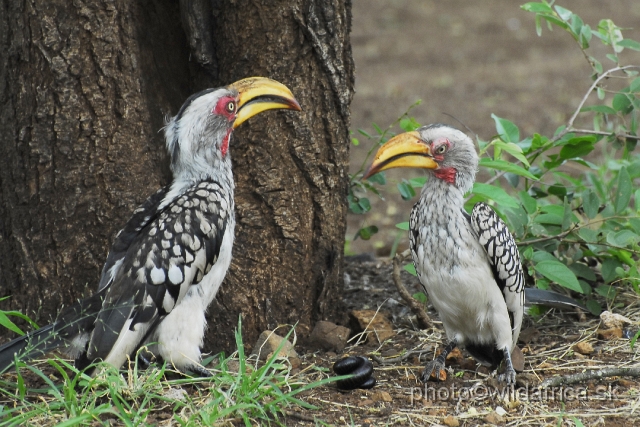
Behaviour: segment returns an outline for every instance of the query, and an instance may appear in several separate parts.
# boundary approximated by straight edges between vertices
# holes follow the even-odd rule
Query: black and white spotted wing
[[[125,327],[131,331],[148,329],[170,312],[182,299],[190,286],[198,284],[217,261],[230,214],[233,210],[233,202],[217,183],[206,181],[189,188],[162,209],[140,232],[130,244],[105,297],[105,302],[96,322],[90,344],[88,357],[92,359],[105,357],[125,331]],[[142,334],[133,333],[131,340],[140,339]]]
[[[151,196],[140,206],[136,209],[124,228],[119,231],[110,249],[107,259],[103,268],[99,284],[98,293],[111,284],[130,246],[139,236],[141,232],[149,223],[157,218],[159,206],[168,192],[171,186],[165,186]]]
[[[496,281],[506,297],[508,293],[519,294],[519,301],[524,305],[524,292],[525,280],[517,245],[506,225],[486,203],[477,203],[473,208],[470,220],[473,230],[477,233],[479,241],[486,250]]]

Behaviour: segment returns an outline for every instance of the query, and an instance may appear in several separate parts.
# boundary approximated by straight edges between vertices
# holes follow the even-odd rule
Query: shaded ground
[[[454,116],[485,140],[496,134],[491,112],[514,122],[520,127],[522,136],[535,132],[550,135],[570,117],[591,83],[590,68],[571,37],[557,28],[552,33],[543,28],[542,38],[536,35],[533,15],[519,8],[525,1],[495,0],[482,2],[419,0],[354,0],[352,44],[356,69],[356,93],[352,105],[352,130],[361,128],[373,134],[372,122],[384,128],[391,124],[417,100],[421,98],[424,102],[411,113],[421,123],[445,122],[462,128],[449,114]],[[371,198],[373,207],[369,215],[349,217],[347,237],[351,238],[363,223],[376,225],[383,230],[369,242],[358,240],[351,244],[352,254],[376,250],[382,255],[387,255],[397,232],[393,225],[407,219],[412,203],[393,196],[395,185],[402,177],[417,176],[419,172],[405,170],[388,172],[389,204]],[[633,0],[564,0],[557,3],[580,15],[592,28],[596,28],[600,19],[609,18],[622,27],[629,28],[625,36],[640,41],[640,2]],[[358,170],[370,145],[365,138],[355,133],[362,143],[352,149],[351,173]],[[623,61],[640,64],[640,52],[623,52]],[[604,66],[613,66],[604,56],[606,49],[594,44],[594,56],[602,59]]]

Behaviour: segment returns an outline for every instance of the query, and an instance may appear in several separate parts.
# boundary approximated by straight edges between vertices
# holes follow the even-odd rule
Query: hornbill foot
[[[193,364],[193,365],[186,366],[184,371],[179,369],[179,371],[185,375],[187,375],[185,371],[190,371],[200,377],[206,378],[210,378],[214,375],[208,370],[202,366],[200,365]]]
[[[509,385],[514,385],[516,381],[516,373],[514,369],[513,368],[509,369],[507,367],[507,370],[503,373],[499,375],[498,376],[498,380],[502,382],[506,382],[508,386]]]
[[[151,361],[141,352],[139,352],[137,356],[138,356],[138,365],[144,369],[148,369],[151,364]]]
[[[440,361],[439,357],[427,363],[423,372],[421,376],[421,380],[424,384],[431,379],[438,381],[445,381],[447,377],[444,363]]]
[[[432,378],[437,381],[445,381],[447,376],[445,369],[445,361],[448,354],[457,346],[457,342],[453,340],[447,344],[443,350],[435,359],[430,362],[426,364],[425,368],[421,376],[421,381],[426,382]]]
[[[503,350],[505,365],[505,372],[499,375],[498,378],[499,381],[505,382],[509,385],[515,385],[516,379],[516,373],[512,363],[511,356],[509,348],[504,348]]]

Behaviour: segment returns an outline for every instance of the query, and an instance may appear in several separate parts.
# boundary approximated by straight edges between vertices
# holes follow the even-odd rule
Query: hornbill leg
[[[455,339],[448,343],[440,354],[433,360],[427,363],[421,377],[421,382],[426,382],[432,377],[439,381],[443,381],[446,377],[446,373],[444,373],[445,363],[446,358],[449,353],[458,345]]]
[[[503,351],[505,363],[506,368],[504,373],[498,376],[499,381],[503,381],[510,385],[511,384],[515,384],[516,377],[516,373],[513,367],[509,348],[505,347]]]

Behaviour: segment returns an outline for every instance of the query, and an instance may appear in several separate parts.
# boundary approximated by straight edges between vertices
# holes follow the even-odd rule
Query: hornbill
[[[270,109],[287,109],[300,111],[300,106],[286,86],[268,78],[254,77],[241,80],[225,87],[204,90],[189,97],[175,116],[167,120],[164,132],[173,178],[171,183],[158,191],[139,207],[115,239],[103,268],[97,293],[65,310],[54,323],[10,342],[0,347],[0,373],[14,364],[14,357],[23,360],[35,358],[57,348],[76,359],[76,365],[81,368],[98,359],[119,368],[143,346],[182,372],[190,371],[207,376],[211,374],[200,364],[202,342],[206,326],[205,311],[215,296],[230,264],[234,237],[234,183],[228,149],[233,130],[252,116]]]
[[[442,378],[446,355],[457,346],[462,346],[479,362],[495,369],[504,359],[506,371],[498,378],[510,384],[515,384],[516,374],[511,361],[511,353],[515,346],[520,332],[524,309],[524,275],[516,243],[504,223],[486,203],[477,203],[469,216],[464,209],[464,196],[473,186],[479,161],[473,141],[463,132],[444,124],[433,124],[414,131],[397,135],[380,147],[371,166],[365,175],[365,179],[385,169],[403,167],[427,169],[431,174],[410,214],[410,247],[418,278],[440,316],[449,341],[440,355],[427,364],[421,378],[424,383],[434,374],[436,378]]]

